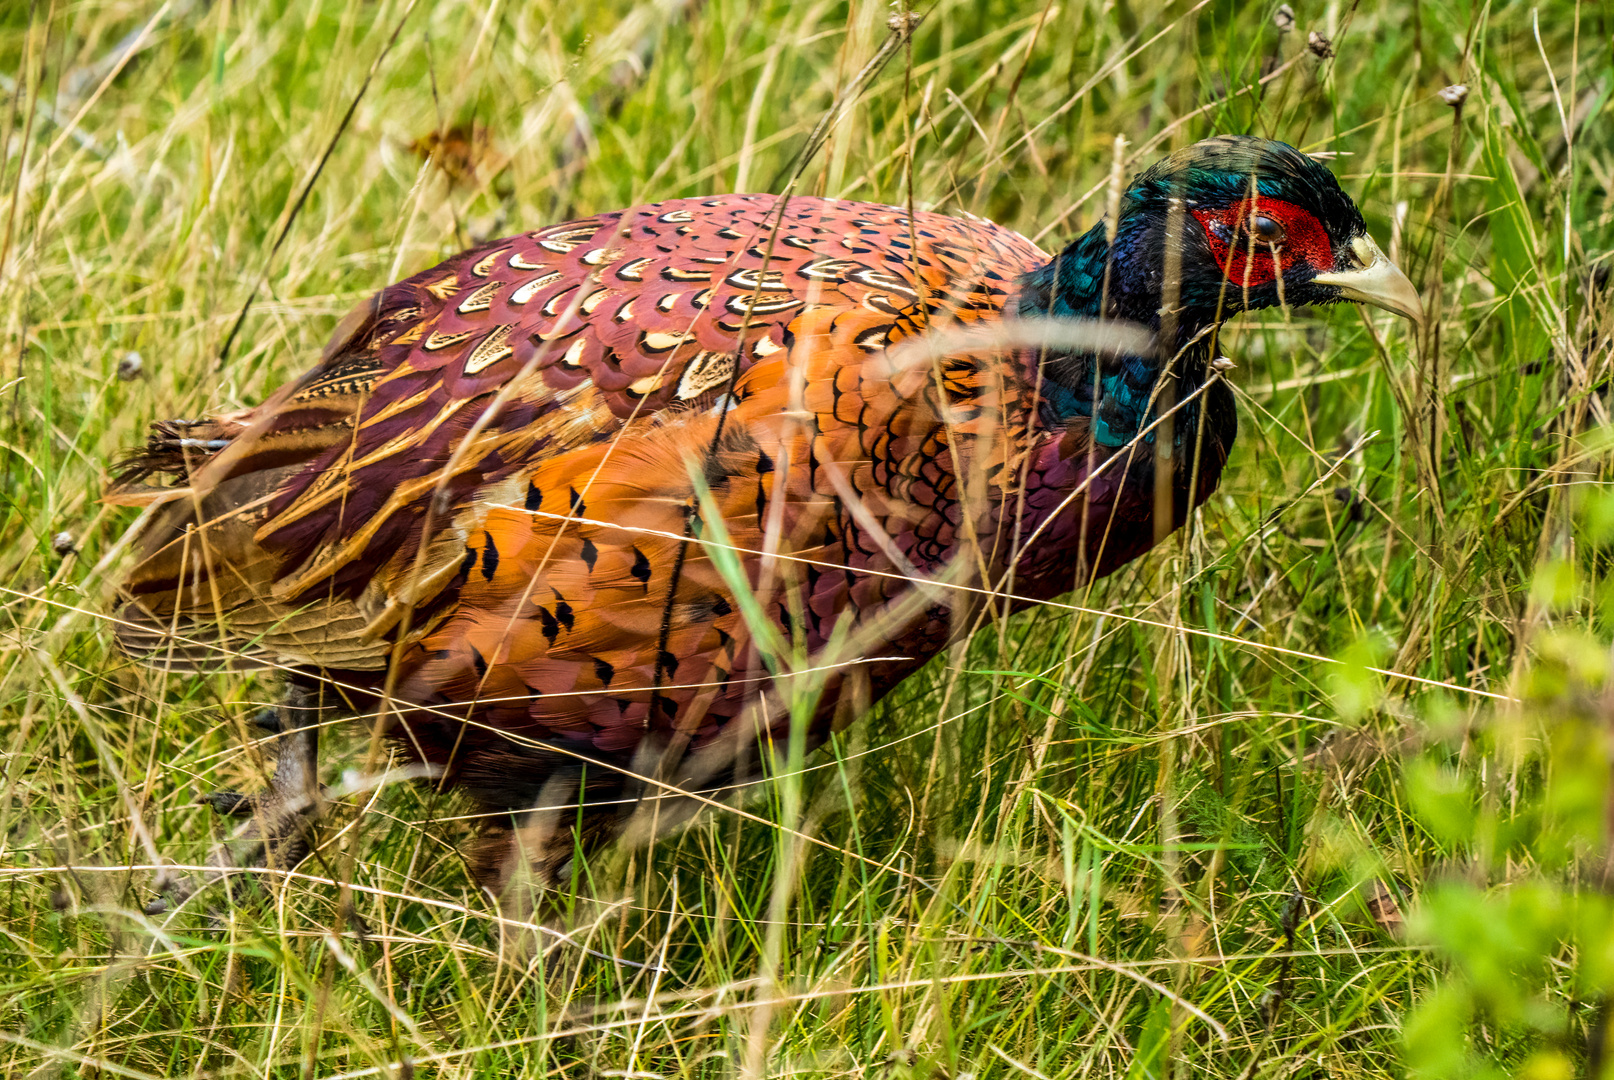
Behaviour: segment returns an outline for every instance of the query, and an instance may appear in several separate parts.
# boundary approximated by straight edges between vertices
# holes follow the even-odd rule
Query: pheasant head
[[[1423,312],[1417,291],[1368,234],[1360,212],[1324,165],[1284,143],[1251,137],[1226,136],[1209,139],[1177,151],[1134,178],[1121,197],[1116,222],[1100,222],[1045,265],[1026,276],[1018,307],[1022,315],[1122,319],[1148,327],[1158,334],[1155,355],[1105,359],[1096,375],[1094,356],[1058,356],[1044,366],[1049,407],[1058,421],[1089,416],[1095,442],[1115,448],[1136,437],[1153,415],[1148,402],[1167,363],[1181,361],[1175,373],[1191,387],[1201,381],[1214,347],[1207,330],[1237,312],[1278,306],[1303,307],[1349,300],[1375,305],[1421,322]]]

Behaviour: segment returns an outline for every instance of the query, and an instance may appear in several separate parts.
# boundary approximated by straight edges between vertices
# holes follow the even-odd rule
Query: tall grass
[[[0,9],[0,321],[0,845],[0,1051],[8,1075],[408,1076],[1359,1077],[1401,1074],[1401,1023],[1412,1006],[1481,977],[1441,914],[1480,919],[1493,893],[1596,863],[1606,606],[1608,311],[1604,283],[1614,236],[1611,11],[1603,5],[1367,0],[1276,5],[937,1],[909,43],[893,42],[886,2],[444,2],[22,0]],[[609,850],[534,929],[474,890],[454,850],[467,824],[418,786],[355,782],[325,831],[326,854],[229,913],[145,916],[157,863],[195,864],[221,831],[197,792],[262,783],[262,755],[244,748],[245,720],[276,691],[255,677],[154,677],[111,652],[104,617],[134,514],[97,501],[109,465],[152,421],[250,405],[312,362],[338,317],[371,291],[479,239],[639,201],[777,186],[799,166],[805,191],[984,215],[1052,246],[1097,220],[1117,142],[1131,167],[1220,131],[1261,133],[1323,152],[1436,315],[1421,341],[1389,317],[1349,310],[1268,313],[1229,330],[1243,429],[1223,487],[1182,535],[1094,589],[995,625],[929,666],[791,775],[647,848]],[[1551,932],[1524,952],[1551,959],[1514,1016],[1480,993],[1420,1022],[1413,1061],[1439,1075],[1477,1067],[1579,1068],[1598,1043],[1597,986]],[[1561,776],[1580,777],[1592,823],[1557,862],[1496,832]],[[1588,717],[1581,747],[1544,760],[1532,749],[1567,715]],[[326,779],[363,761],[364,731],[327,734]]]

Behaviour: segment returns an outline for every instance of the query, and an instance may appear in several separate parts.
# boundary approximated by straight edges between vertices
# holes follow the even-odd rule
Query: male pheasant
[[[491,886],[521,857],[551,876],[573,855],[575,823],[586,851],[666,793],[718,794],[761,773],[758,740],[786,734],[796,682],[820,690],[799,731],[810,746],[925,662],[995,593],[1020,607],[1111,572],[1156,544],[1215,490],[1236,432],[1234,399],[1214,363],[1215,327],[1236,311],[1357,299],[1419,319],[1418,294],[1368,237],[1360,214],[1325,167],[1281,142],[1220,136],[1171,154],[1130,183],[1113,223],[1100,223],[1055,257],[991,222],[856,202],[757,194],[674,200],[591,217],[484,244],[383,290],[342,322],[316,367],[254,408],[206,420],[160,422],[115,489],[122,500],[160,504],[139,540],[139,560],[121,586],[116,639],[126,653],[160,669],[259,666],[287,674],[280,766],[264,797],[218,796],[216,805],[258,815],[245,833],[285,861],[302,854],[297,825],[318,807],[315,720],[328,707],[385,717],[398,746],[489,812],[472,865]],[[536,827],[531,808],[570,805],[557,816]]]

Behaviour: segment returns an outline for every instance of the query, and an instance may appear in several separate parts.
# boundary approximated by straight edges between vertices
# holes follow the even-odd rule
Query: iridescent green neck
[[[1100,357],[1090,352],[1049,355],[1042,367],[1043,420],[1052,428],[1061,428],[1080,415],[1088,418],[1094,443],[1114,450],[1134,440],[1161,411],[1157,387],[1167,360],[1175,357],[1174,399],[1181,400],[1203,385],[1211,356],[1213,335],[1205,332],[1214,319],[1192,305],[1180,307],[1172,347],[1148,353]],[[1101,317],[1138,323],[1160,334],[1159,271],[1150,272],[1146,241],[1140,229],[1122,230],[1111,245],[1101,222],[1043,267],[1025,276],[1018,309],[1021,316],[1096,319]],[[1177,413],[1178,421],[1172,425],[1178,441],[1199,429],[1199,402],[1194,400]],[[1141,441],[1152,445],[1155,433],[1148,432]]]

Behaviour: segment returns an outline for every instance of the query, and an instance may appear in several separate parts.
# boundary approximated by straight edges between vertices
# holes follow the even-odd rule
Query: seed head
[[[912,34],[922,19],[922,15],[916,11],[907,11],[895,10],[888,19],[888,28],[893,32],[903,34]]]

